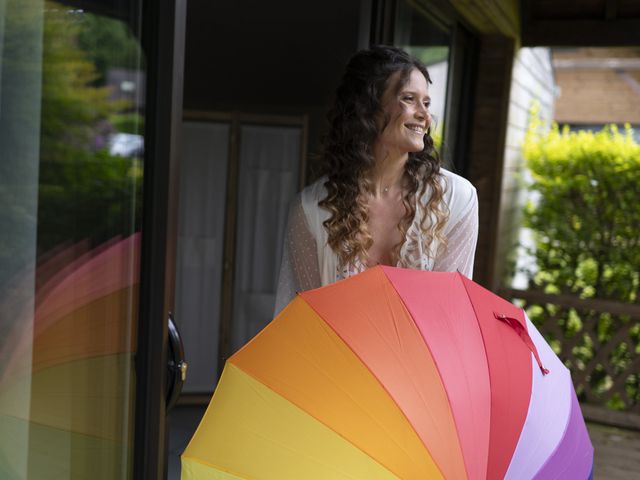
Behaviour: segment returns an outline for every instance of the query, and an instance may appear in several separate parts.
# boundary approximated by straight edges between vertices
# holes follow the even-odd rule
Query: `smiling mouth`
[[[423,126],[419,125],[411,124],[409,124],[404,126],[413,132],[420,135],[424,135],[425,131],[425,129]]]

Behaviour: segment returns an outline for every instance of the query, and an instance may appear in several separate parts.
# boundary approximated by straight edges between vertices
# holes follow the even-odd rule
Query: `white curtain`
[[[274,308],[276,291],[289,204],[299,187],[302,132],[301,127],[241,126],[236,254],[232,338],[232,351],[236,351],[271,320]]]
[[[179,228],[177,255],[176,302],[175,320],[182,337],[189,369],[183,393],[198,393],[211,392],[217,382],[221,292],[224,234],[225,204],[227,184],[227,175],[229,128],[227,124],[187,122],[183,123],[180,189]]]

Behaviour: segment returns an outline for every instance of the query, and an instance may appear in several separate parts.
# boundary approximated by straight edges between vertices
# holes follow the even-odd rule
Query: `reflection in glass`
[[[101,13],[75,9],[63,4],[38,0],[7,0],[0,3],[0,131],[0,233],[0,387],[0,479],[78,478],[117,479],[130,477],[133,427],[133,356],[136,342],[143,137],[144,77],[141,52],[137,38],[140,5],[122,11],[101,6]]]
[[[451,34],[437,25],[422,8],[417,6],[414,2],[407,1],[399,3],[396,31],[396,44],[420,60],[427,66],[432,82],[428,89],[431,99],[431,111],[438,119],[435,129],[432,135],[437,146],[441,145],[444,132],[443,128],[446,111],[447,88],[449,65],[450,46],[452,41]]]

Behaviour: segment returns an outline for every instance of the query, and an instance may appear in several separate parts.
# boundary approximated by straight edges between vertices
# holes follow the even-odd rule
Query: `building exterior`
[[[627,123],[636,129],[640,124],[640,48],[571,48],[556,49],[553,53],[553,62],[559,89],[556,104],[556,113],[554,118],[559,124],[566,125],[576,129],[598,129],[607,123],[622,126]]]

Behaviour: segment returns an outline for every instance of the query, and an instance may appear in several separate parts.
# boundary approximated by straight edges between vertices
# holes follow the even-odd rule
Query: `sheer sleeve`
[[[433,270],[438,271],[458,271],[471,279],[473,272],[474,260],[478,234],[478,203],[476,191],[472,189],[467,201],[462,210],[461,216],[457,218],[452,218],[452,225],[446,233],[447,241],[447,246],[441,254],[436,257]]]
[[[276,296],[275,314],[277,315],[295,296],[298,292],[320,287],[321,282],[316,241],[310,230],[302,204],[300,195],[294,199],[290,208],[287,229],[285,236],[282,260]]]

